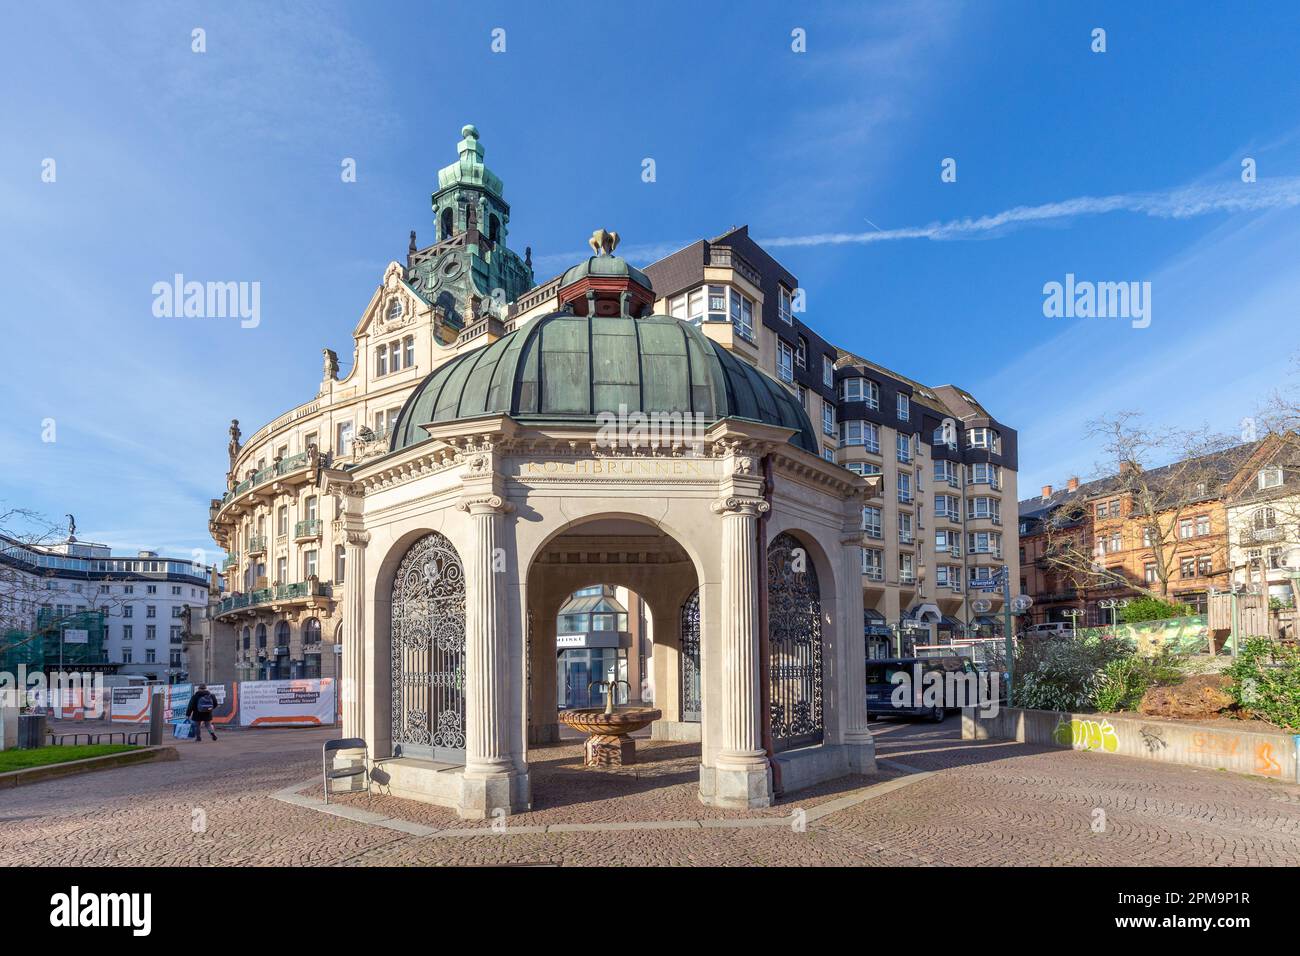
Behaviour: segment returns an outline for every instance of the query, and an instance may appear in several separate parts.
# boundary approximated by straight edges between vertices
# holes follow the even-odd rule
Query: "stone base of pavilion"
[[[564,765],[574,747],[582,754],[582,742],[567,739],[531,747],[529,771],[485,775],[466,772],[465,766],[404,757],[376,760],[372,793],[440,806],[455,811],[461,820],[483,820],[526,813],[534,809],[533,768],[540,764],[563,768],[564,786],[601,792],[620,779],[635,778],[652,779],[666,775],[680,775],[684,767],[694,767],[698,803],[722,809],[752,811],[771,807],[797,794],[833,788],[838,780],[848,787],[861,785],[860,777],[877,774],[873,745],[822,744],[777,754],[782,797],[774,793],[774,773],[763,755],[754,755],[751,760],[706,767],[699,763],[700,743],[669,734],[686,735],[698,724],[659,721],[650,736],[638,735],[638,762],[627,767],[590,768],[580,759],[573,768]],[[545,779],[554,782],[554,771]]]
[[[889,767],[867,775],[848,774],[780,795],[764,807],[734,808],[704,803],[699,799],[700,746],[689,742],[654,740],[638,734],[636,765],[594,771],[584,766],[583,741],[571,737],[554,744],[530,748],[528,763],[533,805],[510,815],[509,828],[575,824],[585,827],[645,822],[786,819],[796,810],[812,812],[815,808],[903,774]],[[428,792],[410,790],[414,783],[409,771],[418,770],[425,781],[439,776],[445,786],[464,768],[407,761],[400,758],[381,762],[389,768],[401,767],[394,779],[405,784],[401,792],[390,784],[373,786],[371,793],[334,794],[330,801],[405,821],[441,828],[469,827],[491,829],[496,817],[467,818],[451,803],[429,799]],[[787,761],[792,768],[808,766],[806,756]]]

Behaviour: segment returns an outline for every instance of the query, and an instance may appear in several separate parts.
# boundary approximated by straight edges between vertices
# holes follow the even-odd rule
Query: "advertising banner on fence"
[[[157,685],[134,685],[111,688],[111,720],[115,722],[132,723],[142,723],[148,721],[150,695]],[[169,722],[183,719],[189,700],[196,686],[188,683],[162,687],[166,712],[164,720]],[[226,700],[226,690],[224,685],[209,685],[208,689],[217,698],[219,715]]]
[[[336,690],[334,678],[244,682],[239,683],[239,718],[241,726],[317,726],[334,724],[336,714]]]

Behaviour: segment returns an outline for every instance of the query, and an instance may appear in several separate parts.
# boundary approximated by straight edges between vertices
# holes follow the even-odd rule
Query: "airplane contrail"
[[[1300,206],[1300,176],[1272,178],[1251,183],[1237,182],[1194,185],[1164,191],[1076,197],[1067,200],[1036,205],[1024,205],[980,217],[957,219],[917,226],[857,232],[835,232],[756,238],[761,245],[772,248],[874,243],[914,239],[946,241],[995,232],[1008,227],[1118,212],[1129,212],[1162,219],[1187,219],[1218,212],[1251,212]],[[686,242],[637,245],[621,251],[626,258],[644,262],[657,260],[690,244]],[[569,253],[540,256],[535,262],[558,266],[570,263],[587,253]]]
[[[926,225],[874,231],[828,233],[760,238],[755,241],[767,247],[790,247],[865,243],[911,239],[949,240],[997,230],[1010,226],[1116,212],[1131,212],[1164,219],[1185,219],[1216,212],[1244,212],[1300,206],[1300,177],[1285,177],[1252,183],[1188,186],[1164,192],[1120,194],[1097,197],[1086,196],[1045,204],[1015,207],[995,214],[931,223]]]

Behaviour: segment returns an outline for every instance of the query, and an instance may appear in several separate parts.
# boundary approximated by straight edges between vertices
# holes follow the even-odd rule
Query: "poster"
[[[334,724],[336,717],[336,690],[334,678],[241,682],[239,715],[241,726],[319,726]]]

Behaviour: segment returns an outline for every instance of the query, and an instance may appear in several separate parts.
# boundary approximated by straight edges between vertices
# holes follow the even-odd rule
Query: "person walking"
[[[212,716],[217,703],[215,695],[207,689],[206,684],[200,684],[192,696],[187,706],[186,716],[193,721],[195,728],[195,742],[201,742],[203,726],[205,723],[212,740],[216,742],[217,738],[212,726]]]

